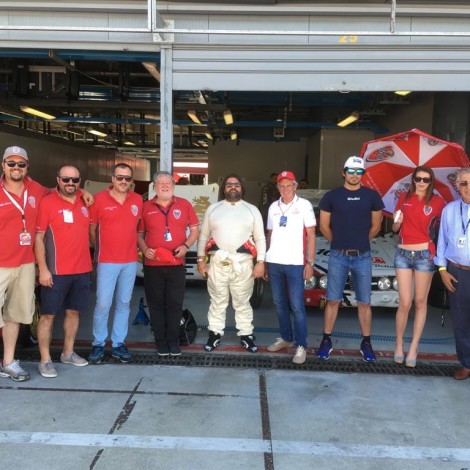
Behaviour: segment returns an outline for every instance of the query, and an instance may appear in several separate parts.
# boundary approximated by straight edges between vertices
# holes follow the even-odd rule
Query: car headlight
[[[387,277],[383,277],[379,279],[377,285],[379,290],[386,290],[390,289],[392,284],[391,280]]]
[[[398,281],[396,277],[394,278],[393,279],[393,284],[392,282],[393,288],[394,290],[398,291]]]
[[[322,289],[326,289],[327,287],[327,276],[325,275],[319,279],[319,287]]]
[[[317,280],[314,275],[311,278],[307,279],[304,280],[304,289],[308,290],[313,289],[315,288],[317,284]]]

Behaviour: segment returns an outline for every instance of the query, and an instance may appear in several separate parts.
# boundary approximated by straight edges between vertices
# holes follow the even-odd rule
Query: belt
[[[338,252],[343,255],[350,256],[360,256],[364,254],[366,252],[363,250],[358,250],[349,249],[345,250],[335,250]]]
[[[467,271],[470,271],[470,266],[467,266],[461,265],[457,263],[451,262],[453,261],[448,261],[449,264],[459,269]]]

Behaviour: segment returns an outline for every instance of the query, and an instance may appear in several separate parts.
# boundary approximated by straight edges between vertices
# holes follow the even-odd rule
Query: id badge
[[[172,237],[170,232],[168,231],[164,233],[164,237],[165,241],[170,242],[168,241],[172,241]]]
[[[466,237],[460,237],[458,241],[458,246],[459,248],[463,248],[465,246],[466,242]]]
[[[32,241],[32,238],[30,233],[25,231],[26,232],[21,232],[19,236],[19,240],[20,246],[27,246],[31,245]]]
[[[63,210],[63,214],[64,222],[67,223],[73,223],[73,215],[72,211],[68,210]]]
[[[287,223],[287,216],[281,216],[280,219],[279,226],[282,227],[286,227]]]

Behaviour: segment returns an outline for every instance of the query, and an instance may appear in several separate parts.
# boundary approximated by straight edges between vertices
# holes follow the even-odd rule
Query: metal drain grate
[[[236,353],[202,353],[189,351],[178,357],[160,357],[154,353],[142,352],[136,352],[133,356],[133,362],[129,365],[154,365],[200,367],[224,367],[266,369],[312,371],[325,372],[350,373],[401,375],[428,376],[440,376],[451,377],[458,366],[458,363],[438,362],[418,362],[417,368],[408,368],[403,365],[399,365],[387,359],[380,359],[375,363],[366,363],[359,358],[331,359],[327,361],[321,361],[313,357],[308,357],[306,362],[301,366],[293,364],[290,356],[275,356],[266,354]],[[17,350],[17,357],[23,361],[38,362],[40,357],[38,350]],[[101,363],[117,363],[108,352]],[[51,350],[53,361],[59,361],[60,350]],[[76,350],[81,355],[86,357],[90,350]]]

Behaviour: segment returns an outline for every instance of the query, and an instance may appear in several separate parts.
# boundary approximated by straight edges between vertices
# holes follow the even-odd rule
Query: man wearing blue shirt
[[[442,214],[436,255],[434,262],[438,266],[442,281],[449,292],[450,310],[452,318],[456,347],[457,356],[462,365],[452,376],[457,380],[464,380],[470,377],[470,318],[469,314],[470,308],[470,238],[469,234],[470,222],[470,168],[462,168],[457,174],[457,185],[461,198],[448,204],[444,209]]]
[[[352,156],[346,160],[343,170],[343,185],[326,193],[320,202],[320,231],[331,244],[328,266],[327,301],[324,316],[323,338],[317,353],[318,358],[327,360],[333,348],[331,337],[343,296],[344,285],[350,272],[352,276],[358,306],[358,314],[361,331],[363,338],[359,349],[365,362],[375,362],[376,358],[370,341],[372,316],[370,304],[372,268],[370,240],[379,232],[384,205],[380,196],[376,191],[362,186],[361,180],[365,170],[363,158]]]

